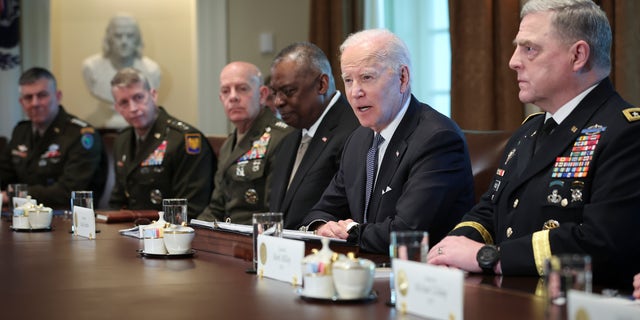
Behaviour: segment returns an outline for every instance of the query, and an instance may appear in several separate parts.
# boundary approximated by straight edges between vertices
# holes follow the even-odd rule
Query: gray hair
[[[335,90],[335,80],[333,76],[330,63],[326,55],[319,47],[312,43],[308,42],[296,42],[286,47],[279,52],[272,62],[271,67],[275,66],[286,58],[290,58],[291,60],[295,61],[298,66],[306,66],[311,71],[319,72],[328,76],[329,83],[328,84],[329,88],[328,93],[332,94]]]
[[[345,49],[351,46],[363,43],[373,43],[374,39],[385,44],[375,48],[375,51],[368,53],[369,57],[380,63],[389,67],[399,73],[402,66],[406,66],[411,72],[411,63],[409,51],[405,43],[397,35],[386,29],[368,29],[352,34],[342,43],[339,49],[341,54],[345,51]]]
[[[147,77],[140,71],[131,67],[127,67],[122,69],[118,71],[111,81],[111,87],[127,87],[131,85],[138,84],[142,84],[145,90],[151,90],[151,86],[149,81]]]
[[[54,91],[57,89],[57,82],[53,74],[48,70],[44,68],[40,67],[33,67],[23,72],[19,79],[19,86],[25,85],[29,85],[34,83],[41,79],[47,79],[53,87]]]
[[[555,29],[562,40],[568,43],[583,40],[588,44],[591,50],[589,61],[593,66],[610,72],[611,64],[610,54],[612,39],[612,35],[610,26],[606,15],[602,9],[591,0],[531,0],[524,5],[521,12],[521,18],[532,13],[548,11],[552,11],[552,24]]]

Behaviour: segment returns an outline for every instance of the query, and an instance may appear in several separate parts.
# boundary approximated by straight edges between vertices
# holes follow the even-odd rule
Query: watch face
[[[492,268],[497,262],[499,258],[499,252],[495,246],[483,246],[478,252],[477,256],[477,260],[481,268]]]

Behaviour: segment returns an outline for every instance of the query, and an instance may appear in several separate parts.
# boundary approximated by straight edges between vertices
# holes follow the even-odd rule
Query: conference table
[[[378,296],[375,300],[358,303],[339,303],[328,301],[310,301],[299,296],[299,288],[287,283],[261,277],[246,272],[251,266],[250,260],[223,250],[201,248],[213,239],[224,237],[224,232],[207,239],[207,230],[199,230],[193,243],[201,247],[191,257],[175,259],[145,257],[140,255],[142,240],[121,235],[118,230],[131,227],[133,223],[106,224],[98,223],[96,239],[91,240],[74,236],[69,232],[71,223],[62,216],[54,216],[51,231],[25,232],[11,230],[11,219],[5,216],[0,223],[0,319],[261,319],[423,319],[415,315],[403,314],[386,304],[389,298],[389,278],[375,278],[374,289]],[[566,319],[565,311],[561,309],[546,311],[544,297],[535,294],[538,278],[514,278],[474,275],[465,277],[464,298],[464,319]],[[230,233],[226,241],[247,241]]]

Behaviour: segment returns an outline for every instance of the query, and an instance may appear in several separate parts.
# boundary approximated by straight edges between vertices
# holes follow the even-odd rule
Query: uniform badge
[[[189,134],[185,134],[185,145],[187,154],[196,155],[196,154],[200,154],[202,146],[202,140],[200,134],[196,133],[187,133]]]
[[[154,204],[158,204],[162,203],[162,194],[160,190],[159,189],[155,189],[150,192],[150,202]]]
[[[549,203],[556,204],[561,203],[559,202],[563,199],[562,198],[558,193],[558,191],[557,189],[553,189],[552,193],[547,196],[547,200]]]
[[[584,182],[575,180],[572,184],[570,189],[571,193],[571,202],[579,202],[583,201],[582,192],[582,191],[584,187]]]
[[[547,220],[543,225],[543,230],[549,230],[557,228],[561,225],[560,224],[558,221],[550,219],[551,220]]]
[[[252,164],[252,171],[254,172],[258,172],[260,170],[261,160],[254,160]]]
[[[21,158],[26,158],[28,154],[27,151],[28,151],[28,147],[25,145],[18,145],[14,151],[13,149],[11,153],[13,156],[17,156]]]
[[[249,161],[238,161],[236,165],[236,176],[241,177],[247,176],[245,174],[245,167],[248,162]]]
[[[516,149],[514,148],[511,150],[510,150],[504,163],[506,166],[507,164],[512,158],[515,154],[516,153]]]
[[[81,136],[81,143],[83,147],[87,150],[91,149],[93,146],[94,142],[94,138],[93,134],[87,133],[86,133]]]
[[[245,199],[246,202],[250,204],[256,204],[258,200],[258,194],[256,190],[254,189],[249,189],[247,190],[246,190],[244,195]]]
[[[57,144],[51,144],[50,146],[49,144],[48,150],[40,157],[43,158],[50,159],[55,158],[59,158],[61,155],[60,150],[59,152],[60,146]]]

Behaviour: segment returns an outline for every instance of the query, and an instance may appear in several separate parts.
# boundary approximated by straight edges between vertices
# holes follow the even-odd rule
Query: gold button
[[[506,231],[507,238],[509,238],[513,233],[513,231],[511,227],[508,227]]]
[[[518,206],[519,200],[520,199],[515,199],[513,203],[513,208],[516,208]]]

